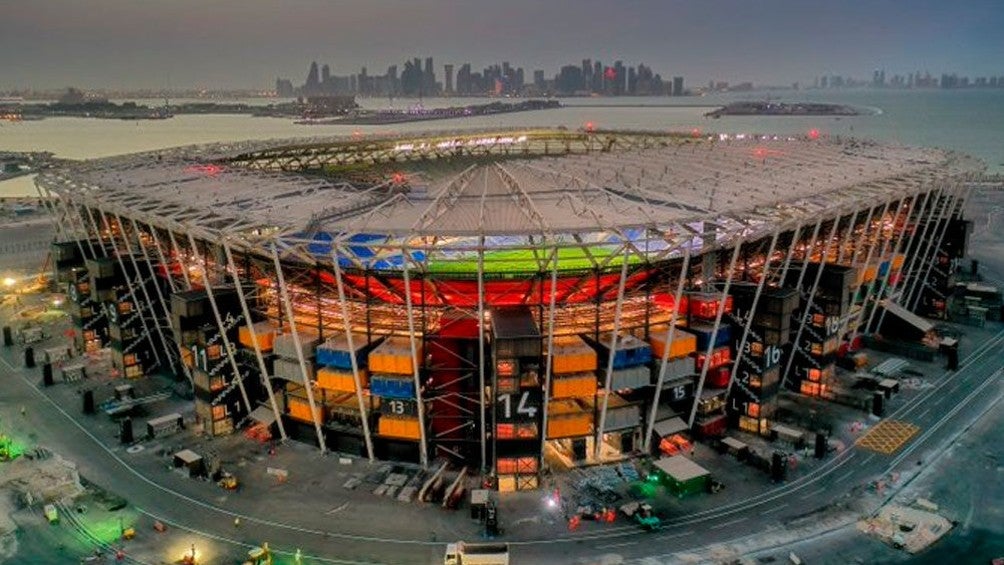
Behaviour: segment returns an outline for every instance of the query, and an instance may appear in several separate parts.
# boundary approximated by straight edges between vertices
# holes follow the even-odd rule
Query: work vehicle
[[[472,544],[459,541],[447,545],[443,561],[444,565],[509,565],[509,545],[504,543],[494,544]]]
[[[631,518],[644,529],[650,531],[660,530],[662,526],[661,520],[654,512],[652,508],[648,503],[642,502],[633,502],[623,505],[620,509],[627,517]]]
[[[255,547],[248,551],[248,558],[243,565],[272,565],[273,561],[272,555],[267,543],[263,543],[260,547]]]
[[[217,483],[220,487],[226,490],[231,491],[235,491],[238,489],[239,483],[236,477],[232,474],[228,472],[223,472],[220,478]]]
[[[50,524],[57,524],[59,521],[59,516],[57,508],[52,504],[47,504],[43,507],[43,511],[46,519]]]

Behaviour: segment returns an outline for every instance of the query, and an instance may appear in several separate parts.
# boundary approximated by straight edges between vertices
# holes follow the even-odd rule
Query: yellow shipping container
[[[593,430],[593,411],[585,407],[575,400],[553,400],[548,403],[548,416],[547,439],[582,436],[591,434]]]
[[[302,399],[294,397],[289,397],[287,401],[288,414],[292,418],[305,422],[312,423],[314,420],[311,415],[309,403],[306,399]],[[324,420],[321,406],[315,406],[314,414],[319,422]]]
[[[498,480],[498,492],[514,492],[516,489],[516,475],[499,475]]]
[[[267,322],[262,322],[253,324],[259,347],[263,351],[270,351],[273,349],[276,330]],[[246,347],[252,349],[255,347],[255,342],[252,338],[251,330],[245,325],[242,325],[239,329],[239,342]]]
[[[318,370],[317,375],[317,386],[323,389],[340,392],[356,392],[354,377],[352,371],[346,371],[325,367]],[[368,375],[365,370],[359,369],[359,375],[360,385],[364,388],[368,386]]]
[[[386,340],[372,351],[368,357],[368,367],[371,373],[381,373],[407,375],[413,375],[416,364],[411,352],[410,339],[394,337]],[[417,354],[421,357],[421,347],[419,343]]]
[[[597,352],[589,346],[578,336],[556,338],[553,346],[552,365],[552,374],[563,374],[593,371],[597,370]]]
[[[669,350],[669,358],[674,359],[685,357],[696,351],[697,347],[696,336],[680,328],[676,328],[673,333],[673,340],[670,345]],[[666,339],[669,327],[665,324],[652,326],[649,331],[649,342],[652,347],[654,359],[662,359],[666,349]]]
[[[905,254],[896,254],[892,257],[891,266],[893,271],[901,270],[904,265],[905,261]]]
[[[557,399],[575,397],[594,397],[597,391],[598,385],[596,376],[592,373],[581,373],[581,374],[558,377],[552,377],[552,390],[551,397]]]
[[[417,418],[407,418],[384,415],[380,417],[378,427],[378,434],[382,436],[405,439],[417,440],[421,438],[419,422]]]
[[[185,346],[181,346],[179,349],[182,362],[184,366],[190,368],[190,369],[194,367],[194,355],[191,349]]]
[[[863,271],[859,271],[859,275],[858,284],[869,283],[875,280],[877,273],[877,266],[867,266]]]

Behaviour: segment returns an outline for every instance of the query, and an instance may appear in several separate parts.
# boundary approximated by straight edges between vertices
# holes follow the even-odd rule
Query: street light
[[[10,277],[5,277],[3,280],[3,284],[6,288],[10,288],[14,286],[17,282],[14,278]]]

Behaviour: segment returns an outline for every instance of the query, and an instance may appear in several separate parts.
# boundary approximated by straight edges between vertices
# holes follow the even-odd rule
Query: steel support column
[[[666,345],[662,356],[651,408],[649,412],[643,445],[645,453],[651,453],[651,438],[653,431],[666,374],[671,344],[675,336],[677,316],[679,314],[683,291],[689,272],[691,253],[691,241],[685,243],[682,267],[681,268],[674,297],[674,301],[665,341]]]
[[[900,271],[900,275],[889,290],[888,299],[892,299],[907,275],[907,270],[914,255],[909,253],[919,233],[917,226],[920,217],[925,209],[930,196],[933,191],[929,191],[919,195],[914,195],[911,203],[911,207],[906,216],[899,241],[897,241],[897,248],[903,243],[903,237],[909,229],[911,235],[906,238],[906,242],[900,249],[904,256],[904,263]],[[867,332],[878,331],[884,320],[886,310],[882,308],[882,313],[879,317],[877,324],[872,331],[872,322],[878,309],[878,302],[872,311],[867,324]],[[920,206],[915,206],[918,196],[922,199]],[[910,219],[911,215],[916,216],[912,225]],[[914,229],[910,230],[911,225]]]
[[[613,378],[613,365],[617,347],[625,288],[629,253],[629,249],[625,243],[623,260],[618,287],[618,292],[615,305],[614,326],[609,345],[609,356],[606,373],[603,399],[599,422],[597,427],[594,454],[596,459],[601,459],[602,441],[605,430],[605,423],[611,386]]]
[[[486,378],[485,369],[487,360],[485,354],[485,340],[486,330],[485,326],[484,281],[484,237],[479,237],[477,272],[478,312],[477,310],[478,321],[477,325],[478,329],[479,381],[479,390],[478,395],[480,420],[481,474],[485,473],[487,469],[487,435],[488,431],[486,427]],[[493,431],[492,438],[496,438]]]
[[[407,249],[402,248],[403,260],[402,266],[403,274],[410,348],[413,364],[413,374],[416,396],[420,436],[420,463],[424,469],[428,467],[427,438],[425,426],[425,417],[421,386],[420,370],[421,360],[418,355],[415,332],[414,315],[409,264],[411,257]]]
[[[240,371],[234,356],[235,348],[227,335],[228,330],[234,326],[229,327],[225,324],[217,303],[210,279],[208,275],[210,264],[209,254],[207,249],[204,268],[201,270],[203,282],[217,326],[219,330],[224,349],[246,409],[249,414],[253,409],[243,383],[243,376]],[[193,250],[197,248],[192,232],[188,232],[188,238]]]
[[[351,325],[341,269],[339,261],[337,246],[332,245],[331,257],[334,270],[339,301],[348,348],[356,395],[360,412],[365,443],[368,459],[373,462],[375,457],[369,422],[369,416],[363,396],[358,364],[355,354],[354,338]]]
[[[876,267],[876,280],[878,277],[878,273],[888,240],[881,237],[884,229],[883,223],[893,200],[889,200],[883,205],[876,236],[872,230],[871,221],[872,216],[870,211],[864,234],[868,242],[868,246],[863,265],[862,279],[862,283],[855,287],[855,303],[857,295],[860,291],[863,284],[867,285],[864,295],[858,311],[854,316],[855,323],[852,332],[856,333],[858,324],[862,313],[871,297],[872,293],[876,286],[875,279],[867,282],[863,281],[863,276],[870,266],[875,249],[878,243],[878,239],[883,239],[883,249],[880,253],[878,264]],[[848,318],[848,326],[850,326],[850,318]],[[841,338],[845,335],[842,331]]]
[[[545,452],[547,441],[548,412],[554,355],[554,336],[558,265],[558,251],[556,246],[552,252],[551,265],[551,281],[547,328],[547,356],[545,368],[545,378],[543,392],[542,410],[541,449],[542,460]]]
[[[821,250],[820,262],[807,300],[804,306],[798,330],[792,345],[792,349],[782,375],[781,386],[785,386],[787,382],[789,373],[795,357],[802,349],[799,343],[807,322],[811,316],[811,311],[820,280],[826,265],[827,246],[825,243]],[[803,265],[803,270],[799,278],[799,292],[801,292],[801,284],[808,262],[812,255],[811,247],[807,251]],[[825,241],[831,240],[839,222],[839,212]]]
[[[942,225],[938,236],[923,276],[919,282],[910,306],[911,311],[915,309],[920,298],[927,283],[927,279],[933,266],[937,260],[944,238],[959,202],[965,198],[964,194],[968,194],[969,189],[965,189],[962,185],[956,185],[955,189],[951,198],[951,204],[946,208],[941,221]]]
[[[278,252],[278,247],[274,241],[272,247],[274,265],[281,298],[288,320],[292,338],[296,349],[298,362],[301,370],[301,375],[318,441],[320,450],[323,455],[327,450],[324,437],[319,420],[311,384],[307,377],[307,368],[305,359],[303,355],[302,346],[296,326],[295,315],[286,285]]]
[[[922,228],[913,253],[909,258],[904,274],[901,290],[902,294],[896,301],[906,309],[908,303],[908,299],[914,288],[917,275],[914,271],[919,269],[923,262],[923,258],[926,254],[929,246],[928,233],[931,227],[932,221],[939,211],[938,206],[939,201],[944,197],[944,188],[937,188],[931,192],[933,198],[928,199],[926,210],[921,210],[916,221],[918,226],[923,216],[927,218]],[[884,320],[885,310],[879,322],[879,328]],[[909,281],[904,280],[909,276]]]
[[[247,304],[242,282],[229,245],[225,239],[222,243],[229,270],[232,274],[244,318],[251,338],[263,385],[266,390],[277,424],[281,439],[285,441],[287,437],[282,420],[282,416],[275,398],[271,383],[271,379],[266,366],[252,318],[250,309]]]
[[[885,229],[884,224],[888,209],[892,201],[886,205],[879,228],[878,238],[882,239],[882,244],[879,254],[879,267],[884,257],[888,256],[889,265],[884,276],[876,272],[876,279],[868,283],[868,288],[863,297],[861,305],[854,319],[853,327],[847,341],[849,345],[861,333],[861,323],[866,310],[874,311],[874,305],[869,310],[869,306],[873,301],[878,302],[876,296],[880,297],[885,288],[888,279],[892,271],[892,258],[889,254],[889,247],[895,233],[888,238],[883,237]],[[905,206],[905,199],[900,199],[893,221],[893,231],[895,230],[896,222],[895,218],[898,218]]]

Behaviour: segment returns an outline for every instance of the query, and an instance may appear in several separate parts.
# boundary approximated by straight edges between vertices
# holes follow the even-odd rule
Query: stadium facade
[[[130,379],[164,372],[191,383],[197,420],[212,435],[253,428],[370,458],[427,462],[443,457],[495,475],[502,490],[535,488],[545,464],[577,465],[613,460],[653,449],[662,435],[688,429],[695,436],[720,436],[730,427],[771,435],[780,390],[833,399],[846,394],[835,380],[835,363],[856,351],[892,308],[942,316],[954,262],[966,252],[965,181],[982,168],[978,162],[955,153],[827,137],[520,130],[229,144],[188,147],[63,165],[41,174],[36,182],[57,220],[59,239],[54,248],[58,281],[67,288],[80,350],[110,347],[115,368]]]

